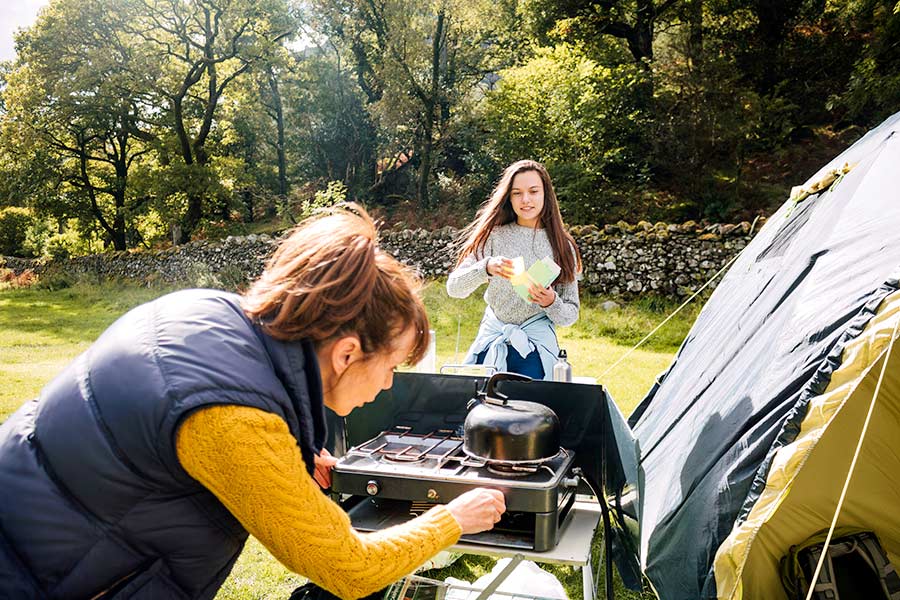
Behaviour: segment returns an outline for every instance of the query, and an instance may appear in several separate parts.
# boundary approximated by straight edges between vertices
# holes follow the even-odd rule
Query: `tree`
[[[128,178],[134,163],[150,150],[147,117],[150,107],[138,98],[122,91],[133,89],[136,78],[151,76],[125,37],[121,35],[122,24],[117,15],[101,2],[85,0],[60,0],[46,9],[32,28],[18,37],[18,58],[4,91],[3,148],[18,166],[19,191],[31,196],[31,203],[59,217],[77,217],[95,222],[116,250],[126,250],[129,221],[145,202],[145,198],[128,197]],[[47,184],[54,181],[51,186],[57,191],[50,197],[62,201],[51,207],[47,202]]]
[[[857,0],[838,7],[833,7],[828,12],[838,21],[843,37],[862,41],[859,53],[855,55],[851,72],[843,90],[832,94],[828,101],[829,108],[836,109],[864,125],[878,122],[895,112],[900,104],[900,26],[900,2],[891,7],[892,2],[887,0]]]
[[[343,48],[333,39],[326,39],[319,46],[307,48],[298,58],[290,77],[285,80],[284,91],[287,147],[296,168],[294,174],[298,179],[308,181],[342,181],[348,188],[352,197],[363,197],[371,185],[374,177],[376,155],[376,130],[365,105],[366,97],[354,81],[355,74]]]
[[[624,41],[635,62],[647,70],[654,57],[654,42],[656,30],[661,20],[673,18],[677,6],[684,0],[597,0],[586,2],[575,0],[525,0],[522,12],[530,16],[531,27],[545,36],[551,30],[562,41],[585,44],[588,48],[593,47],[605,36],[611,36]]]
[[[553,175],[561,206],[567,219],[580,222],[591,222],[601,215],[614,213],[622,199],[612,191],[641,183],[647,176],[648,164],[646,132],[648,115],[640,108],[639,91],[646,73],[641,68],[628,61],[614,67],[606,66],[585,55],[576,48],[562,44],[552,48],[541,48],[532,59],[522,65],[501,71],[498,89],[488,94],[485,119],[490,129],[491,146],[501,165],[522,158],[523,149],[527,149],[527,156],[544,162]]]
[[[150,60],[162,66],[162,72],[151,88],[157,105],[164,113],[160,121],[168,125],[175,139],[168,146],[181,162],[175,173],[186,184],[186,205],[179,227],[178,242],[187,242],[203,216],[204,199],[212,195],[208,185],[216,179],[210,168],[209,140],[215,126],[221,99],[230,85],[256,65],[263,65],[279,44],[293,34],[294,28],[286,3],[281,0],[130,0],[127,31],[141,41],[140,52]],[[162,158],[163,165],[172,164],[168,154]]]
[[[380,151],[383,156],[412,160],[417,166],[416,198],[421,207],[429,207],[429,185],[438,146],[458,104],[490,73],[503,65],[508,46],[503,39],[514,9],[511,3],[466,2],[450,0],[439,1],[354,0],[340,3],[318,2],[319,14],[328,32],[350,48],[360,87],[366,95],[370,112],[378,125],[381,138]]]

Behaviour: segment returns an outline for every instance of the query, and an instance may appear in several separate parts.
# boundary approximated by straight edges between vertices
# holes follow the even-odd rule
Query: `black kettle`
[[[522,381],[531,381],[530,377],[508,372],[501,372],[493,375],[486,384],[485,389],[469,402],[469,411],[464,422],[464,450],[467,455],[492,463],[540,463],[556,456],[560,449],[560,426],[558,418],[553,410],[539,403],[520,400],[512,400],[494,389],[497,382],[505,380]]]

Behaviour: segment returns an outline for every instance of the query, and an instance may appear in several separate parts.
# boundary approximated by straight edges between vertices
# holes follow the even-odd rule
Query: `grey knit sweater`
[[[535,262],[553,254],[551,245],[545,230],[521,226],[514,222],[494,228],[487,240],[484,249],[476,255],[470,254],[447,278],[447,292],[453,298],[464,298],[468,296],[484,283],[489,283],[483,298],[501,321],[518,325],[540,312],[545,312],[553,323],[560,326],[571,325],[577,321],[580,306],[577,281],[551,284],[557,295],[553,303],[544,309],[537,304],[525,301],[516,293],[509,280],[488,275],[486,269],[488,260],[493,257],[515,258],[522,255],[526,269]]]

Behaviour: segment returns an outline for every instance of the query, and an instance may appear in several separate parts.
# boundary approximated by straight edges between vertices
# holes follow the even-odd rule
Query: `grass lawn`
[[[109,284],[101,286],[81,285],[53,292],[39,289],[7,290],[0,292],[0,382],[0,423],[26,400],[34,397],[45,384],[93,341],[107,326],[128,309],[163,294],[166,290]],[[640,301],[606,312],[599,307],[603,299],[584,298],[579,322],[572,327],[559,330],[560,345],[567,350],[575,375],[596,377],[609,391],[626,416],[648,390],[654,378],[667,367],[699,310],[699,305],[689,307],[660,330],[648,344],[635,352],[614,370],[600,378],[604,372],[673,310],[676,305],[660,301]],[[460,362],[477,329],[484,306],[479,294],[462,301],[447,298],[442,281],[427,285],[424,296],[437,338],[438,364]],[[303,580],[287,571],[255,540],[251,539],[218,598],[232,600],[284,598]],[[493,561],[484,558],[464,557],[448,568],[428,575],[440,579],[450,576],[472,580],[490,571]],[[581,597],[581,574],[570,568],[548,568],[562,581],[573,600]],[[620,590],[616,591],[619,598],[653,598]]]

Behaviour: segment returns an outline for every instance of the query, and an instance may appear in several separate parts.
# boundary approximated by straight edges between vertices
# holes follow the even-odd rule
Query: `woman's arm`
[[[231,405],[218,405],[201,409],[188,416],[178,430],[176,444],[179,461],[188,473],[212,492],[269,551],[288,568],[303,575],[341,598],[350,599],[362,597],[380,589],[410,573],[436,553],[456,542],[461,534],[460,526],[445,506],[438,506],[406,524],[369,534],[355,532],[346,513],[323,493],[306,470],[296,442],[283,419],[274,414],[253,408]]]

